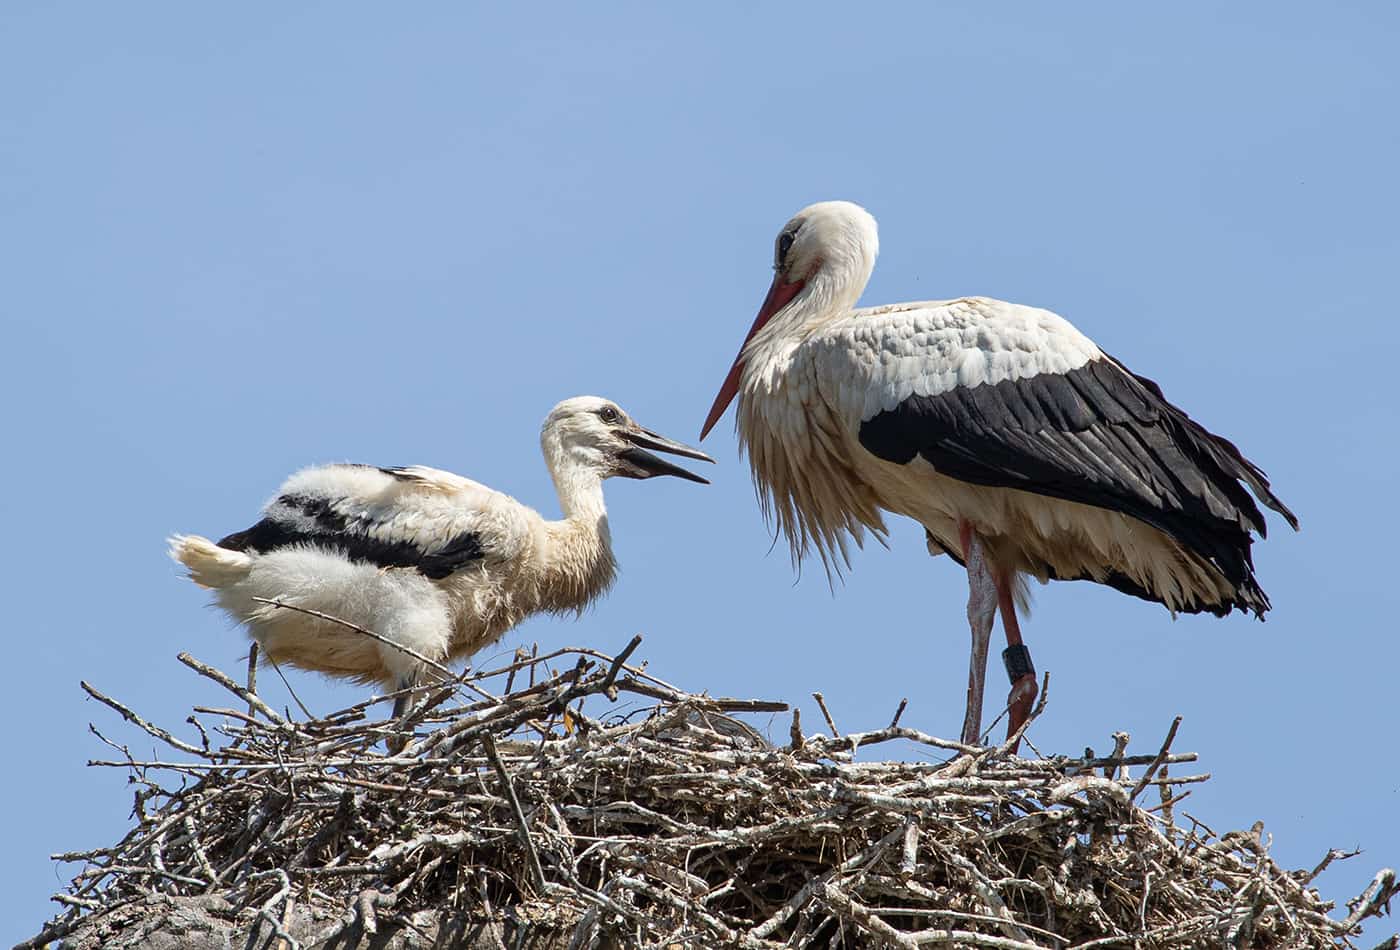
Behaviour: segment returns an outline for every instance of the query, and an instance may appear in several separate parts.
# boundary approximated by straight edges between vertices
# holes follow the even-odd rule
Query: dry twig
[[[54,857],[85,864],[58,901],[62,912],[19,950],[41,946],[81,928],[114,926],[142,902],[200,896],[224,901],[230,917],[295,947],[336,941],[352,925],[367,933],[422,923],[423,916],[511,919],[556,933],[562,946],[897,946],[1189,948],[1248,938],[1252,947],[1353,947],[1362,923],[1385,912],[1400,883],[1385,869],[1339,920],[1310,884],[1341,852],[1332,852],[1311,871],[1286,871],[1273,862],[1261,834],[1215,834],[1195,820],[1185,829],[1134,803],[1150,784],[1161,788],[1164,814],[1201,775],[1170,776],[1162,767],[1196,759],[1170,750],[1176,722],[1155,754],[1130,754],[1121,740],[1110,757],[1019,758],[1009,746],[967,747],[900,724],[903,701],[887,729],[841,735],[817,693],[831,735],[804,736],[797,715],[782,747],[772,746],[731,712],[787,710],[782,702],[719,699],[688,693],[627,663],[638,639],[614,657],[591,650],[524,653],[504,668],[453,679],[481,698],[447,709],[447,688],[414,715],[422,732],[409,753],[386,755],[380,751],[394,724],[366,718],[368,702],[308,721],[288,721],[226,675],[182,654],[181,661],[246,701],[253,714],[206,705],[195,710],[200,742],[186,742],[90,686],[88,693],[176,751],[171,761],[137,761],[114,744],[140,788],[135,826],[118,844]],[[909,740],[949,761],[853,761],[854,750]],[[595,705],[617,698],[616,713],[583,718],[577,705],[596,695]],[[292,906],[317,924],[298,930]],[[563,729],[565,710],[580,728]]]

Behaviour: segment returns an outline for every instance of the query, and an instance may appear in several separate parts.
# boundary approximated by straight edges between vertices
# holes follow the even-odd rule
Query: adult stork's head
[[[873,270],[878,250],[878,233],[875,219],[859,205],[844,201],[826,201],[807,206],[784,225],[775,242],[773,282],[700,431],[703,440],[739,390],[745,359],[753,347],[775,338],[796,334],[804,327],[842,315],[855,305]]]
[[[615,402],[598,396],[579,396],[559,402],[547,416],[541,431],[541,443],[548,465],[557,478],[564,472],[586,473],[601,479],[616,476],[640,479],[669,475],[707,484],[708,480],[653,454],[657,451],[710,462],[715,460],[698,450],[660,435],[639,425]]]

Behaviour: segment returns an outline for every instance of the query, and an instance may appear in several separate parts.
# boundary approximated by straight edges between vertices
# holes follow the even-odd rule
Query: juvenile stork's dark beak
[[[699,450],[638,426],[618,430],[618,435],[631,445],[617,453],[617,458],[624,463],[619,474],[633,478],[644,479],[662,475],[670,475],[709,485],[708,480],[655,455],[648,449],[714,463],[714,459]]]

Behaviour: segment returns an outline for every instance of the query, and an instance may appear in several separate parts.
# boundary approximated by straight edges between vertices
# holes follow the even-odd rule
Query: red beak
[[[805,285],[805,281],[784,282],[781,275],[776,275],[765,299],[717,395],[700,433],[702,441],[725,411],[737,393],[743,366],[743,351],[753,337],[769,320],[776,313],[787,305]]]

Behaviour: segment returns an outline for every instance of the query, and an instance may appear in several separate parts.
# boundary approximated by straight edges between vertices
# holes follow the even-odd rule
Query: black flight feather
[[[933,396],[915,396],[861,424],[860,444],[879,458],[904,465],[920,455],[942,474],[977,485],[1016,489],[1120,512],[1159,529],[1216,567],[1236,590],[1232,603],[1190,605],[1185,610],[1227,613],[1233,606],[1263,615],[1270,603],[1253,575],[1250,530],[1264,534],[1264,517],[1246,487],[1296,528],[1296,517],[1271,491],[1266,477],[1227,440],[1212,434],[1164,398],[1156,383],[1131,373],[1111,358],[1094,360],[1074,370],[955,389]],[[1125,576],[1110,574],[1103,582],[1127,593],[1160,601],[1159,597]]]

